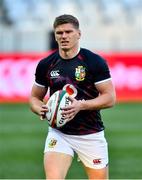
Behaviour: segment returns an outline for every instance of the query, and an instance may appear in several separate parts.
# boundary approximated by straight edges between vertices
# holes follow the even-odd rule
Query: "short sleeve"
[[[95,82],[93,83],[97,84],[97,83],[105,81],[111,79],[110,71],[107,63],[106,60],[105,61],[102,57],[98,56],[96,60],[97,61],[96,66],[94,73]]]
[[[39,85],[43,86],[44,88],[46,85],[45,74],[44,67],[42,62],[39,62],[36,68],[35,77],[35,82]]]

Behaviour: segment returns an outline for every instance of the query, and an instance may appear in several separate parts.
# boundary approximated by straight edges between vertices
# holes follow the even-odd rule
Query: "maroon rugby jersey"
[[[78,92],[76,99],[80,100],[82,99],[86,100],[90,99],[95,98],[100,94],[95,87],[95,83],[97,83],[101,81],[111,79],[109,69],[106,62],[103,58],[96,54],[86,49],[81,48],[78,54],[74,58],[70,59],[64,59],[60,57],[58,50],[54,52],[50,55],[40,61],[36,69],[35,79],[36,83],[48,88],[49,85],[51,90],[51,95],[56,91],[62,89],[65,84],[71,84],[75,86]],[[99,110],[83,110],[78,113],[73,120],[67,123],[62,127],[57,129],[66,134],[81,135],[90,134],[104,130],[104,127]]]

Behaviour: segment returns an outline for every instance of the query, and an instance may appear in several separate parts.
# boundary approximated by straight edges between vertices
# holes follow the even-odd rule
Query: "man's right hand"
[[[40,117],[41,120],[45,120],[46,118],[46,114],[48,111],[48,107],[46,105],[42,105],[39,113]]]

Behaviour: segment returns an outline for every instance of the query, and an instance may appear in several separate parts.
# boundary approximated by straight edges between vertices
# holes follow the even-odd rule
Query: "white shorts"
[[[49,130],[49,132],[46,140],[44,152],[45,153],[49,151],[52,152],[59,152],[71,155],[72,156],[74,156],[74,152],[76,152],[79,158],[85,166],[90,168],[99,169],[106,167],[108,163],[108,149],[106,140],[104,136],[104,131],[87,135],[70,135],[64,134],[61,132],[57,130],[50,127]]]

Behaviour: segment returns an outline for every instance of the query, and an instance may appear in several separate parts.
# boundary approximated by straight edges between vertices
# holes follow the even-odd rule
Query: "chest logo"
[[[83,81],[84,80],[86,75],[85,69],[86,68],[82,66],[78,66],[75,71],[75,77],[77,81]]]
[[[54,70],[56,71],[51,71],[50,74],[51,78],[58,78],[60,76],[59,71],[60,70]]]

